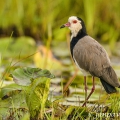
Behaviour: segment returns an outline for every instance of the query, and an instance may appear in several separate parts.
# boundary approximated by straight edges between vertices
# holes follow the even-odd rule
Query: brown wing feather
[[[117,87],[118,86],[120,85],[116,75],[113,69],[112,69],[110,65],[110,61],[108,56],[105,50],[99,43],[89,36],[86,36],[84,37],[80,40],[78,42],[75,46],[73,51],[73,55],[76,60],[76,61],[81,68],[87,71],[94,76],[99,77],[103,76],[101,77],[105,78],[105,81],[112,85]],[[108,68],[111,68],[110,71],[111,72],[107,72]],[[111,76],[110,75],[112,72],[112,78],[110,79]],[[113,82],[115,81],[115,83]],[[114,81],[113,80],[114,78]]]

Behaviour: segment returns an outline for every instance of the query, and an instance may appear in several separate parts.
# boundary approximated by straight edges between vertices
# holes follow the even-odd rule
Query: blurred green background
[[[63,30],[65,31],[59,29],[60,25],[61,25],[66,22],[69,16],[74,15],[83,18],[86,24],[87,30],[90,35],[97,39],[106,43],[109,43],[112,48],[112,44],[113,44],[120,39],[120,33],[119,35],[120,29],[120,7],[119,9],[120,4],[120,0],[116,0],[112,1],[108,0],[74,0],[76,1],[70,0],[56,0],[58,1],[52,0],[32,0],[29,2],[26,0],[1,0],[0,3],[0,37],[4,37],[6,36],[10,37],[10,36],[13,31],[13,37],[28,36],[32,37],[36,41],[43,41],[45,44],[47,40],[52,39],[52,42],[57,41],[61,41],[65,40],[66,35],[65,35],[67,30]]]
[[[30,0],[32,1],[24,0],[1,0],[0,3],[0,65],[2,66],[1,70],[0,70],[2,74],[4,72],[4,68],[8,68],[8,66],[16,65],[22,66],[33,65],[37,67],[53,69],[60,69],[63,64],[67,65],[71,63],[70,58],[69,45],[70,31],[67,29],[60,29],[61,25],[67,22],[69,16],[73,16],[72,15],[81,17],[85,22],[88,34],[104,45],[110,55],[120,56],[120,10],[120,0],[113,0],[115,1],[107,0]],[[69,59],[62,59],[62,64],[59,59],[67,57]],[[26,63],[21,63],[23,61]],[[49,67],[46,66],[49,65]]]

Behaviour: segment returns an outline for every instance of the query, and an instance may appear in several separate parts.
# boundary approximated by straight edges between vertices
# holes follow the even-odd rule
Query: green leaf
[[[15,70],[14,71],[12,74],[14,82],[19,85],[28,86],[32,83],[30,82],[33,82],[33,80],[41,77],[54,78],[55,76],[51,74],[48,70],[44,69],[46,70],[43,70],[39,68],[34,68],[27,67],[23,68],[19,68]]]
[[[50,79],[45,77],[41,77],[43,78],[39,78],[40,80],[37,79],[32,82],[31,86],[28,87],[28,89],[26,89],[26,94],[27,92],[26,97],[26,101],[29,108],[30,114],[32,119],[33,118],[42,118],[44,114],[44,111],[46,104],[48,96],[49,90]]]
[[[10,115],[12,120],[14,118],[17,120],[19,119],[16,119],[20,116],[23,116],[23,114],[28,113],[28,109],[25,98],[25,94],[22,90],[22,92],[19,92],[19,94],[14,94],[13,96],[9,97],[8,98],[3,100],[1,98],[0,103],[0,120],[6,119],[5,120],[9,119]],[[14,114],[11,114],[12,113]]]
[[[10,96],[10,93],[14,92],[12,91],[17,91],[22,90],[23,87],[19,85],[15,84],[11,84],[6,86],[5,85],[2,89],[1,87],[0,96],[0,98],[4,97],[6,95]]]

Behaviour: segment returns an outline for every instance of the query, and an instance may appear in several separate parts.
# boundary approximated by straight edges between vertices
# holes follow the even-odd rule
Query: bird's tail
[[[100,78],[100,80],[106,92],[109,94],[117,92],[116,88],[113,86],[109,84],[102,78]]]

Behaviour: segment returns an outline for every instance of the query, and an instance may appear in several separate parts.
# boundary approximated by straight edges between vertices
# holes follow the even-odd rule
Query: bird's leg
[[[85,102],[87,99],[87,83],[86,76],[84,76],[84,85],[85,89],[84,87],[85,91]],[[86,107],[86,102],[85,105]]]
[[[88,100],[94,91],[95,89],[95,83],[94,76],[92,80],[93,80],[93,85],[90,93],[87,98],[87,100]]]
[[[86,103],[94,91],[95,89],[95,85],[94,76],[92,80],[93,80],[93,85],[90,93],[87,97],[85,102],[83,103],[82,107],[86,105]]]

